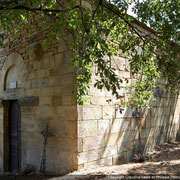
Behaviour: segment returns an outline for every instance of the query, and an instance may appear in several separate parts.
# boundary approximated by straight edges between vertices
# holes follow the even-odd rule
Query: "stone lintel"
[[[20,106],[37,106],[39,101],[38,102],[38,97],[36,96],[29,96],[27,97],[19,98],[17,99]],[[8,102],[10,99],[0,99],[0,107],[5,107]]]
[[[37,106],[38,104],[38,97],[36,96],[27,96],[29,97],[19,98],[18,101],[20,106]]]

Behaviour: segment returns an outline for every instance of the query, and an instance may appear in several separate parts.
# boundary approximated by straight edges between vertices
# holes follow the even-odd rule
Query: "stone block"
[[[34,88],[47,87],[48,83],[48,78],[39,78],[41,79],[37,79],[31,80],[31,87]]]
[[[31,149],[33,148],[29,149],[31,148],[26,149],[25,153],[24,154],[23,156],[22,154],[22,164],[24,164],[24,166],[28,166],[26,165],[30,164],[36,168],[37,169],[38,169],[41,162],[41,154],[40,156],[42,149],[43,148],[36,146],[37,147],[40,149]]]
[[[152,124],[151,122],[151,118],[148,117],[144,119],[146,119],[146,128],[151,128]]]
[[[99,157],[102,158],[103,158],[115,155],[117,154],[117,145],[108,147],[100,148],[99,151]]]
[[[118,133],[123,131],[124,129],[124,131],[128,128],[128,124],[126,123],[124,119],[113,119],[115,120],[111,120],[110,128],[110,132],[113,133]]]
[[[27,64],[25,66],[26,72],[30,73],[31,72],[35,70],[36,70],[36,66],[34,62],[33,64],[33,61],[31,61],[27,62]]]
[[[57,76],[61,74],[60,71],[60,67],[58,66],[53,65],[56,67],[51,68],[49,71],[49,76]]]
[[[154,131],[154,128],[150,128],[149,136],[150,137],[148,138],[153,137],[155,129]]]
[[[177,106],[174,113],[176,114],[174,115],[179,115],[180,113],[180,107]]]
[[[30,81],[26,81],[24,84],[24,88],[26,89],[30,89],[31,87],[31,79]]]
[[[118,154],[128,151],[130,149],[130,145],[128,144],[131,142],[126,142],[128,143],[123,143],[117,146],[117,152]]]
[[[129,130],[132,131],[130,130],[134,131],[138,129],[138,119],[134,118],[131,118],[126,120],[129,121]]]
[[[38,60],[34,61],[33,60],[33,65],[31,71],[34,71],[39,70],[44,68],[44,63],[41,59],[41,61],[36,61]],[[46,70],[48,69],[47,67]]]
[[[78,164],[78,169],[76,170],[80,170],[84,168],[84,164],[80,164],[79,166]]]
[[[40,88],[35,88],[31,89],[25,89],[25,92],[26,96],[34,96],[34,95],[38,96],[42,96],[42,89]],[[22,97],[22,96],[21,95],[21,97]]]
[[[48,143],[48,147],[50,148],[54,148],[58,151],[69,152],[77,152],[77,140],[76,138],[64,137],[63,138],[59,136],[53,136],[49,138]]]
[[[87,137],[83,138],[83,151],[87,151],[95,149],[98,149],[104,146],[104,137],[102,136],[95,136],[91,137]]]
[[[47,69],[41,69],[36,71],[35,72],[35,77],[36,79],[41,78],[48,77],[49,75],[49,70]]]
[[[22,114],[21,119],[21,130],[25,132],[27,131],[28,132],[37,132],[38,130],[38,125],[36,117],[33,113],[32,115],[30,114]]]
[[[43,66],[46,70],[47,69],[50,67],[50,58],[49,57],[45,57],[44,59],[43,57]]]
[[[72,57],[73,57],[73,53],[72,50],[69,50],[64,52],[65,56],[65,63],[69,64]]]
[[[174,123],[180,123],[180,114],[176,114],[175,116],[174,114],[174,120],[173,118]]]
[[[69,67],[69,63],[67,64],[62,64],[59,69],[60,74],[64,74],[74,72],[75,70],[76,69],[70,66]]]
[[[54,53],[52,49],[50,49],[45,53],[44,52],[43,57],[48,57],[53,55]]]
[[[125,131],[127,132],[123,132],[122,138],[123,136],[122,142],[124,143],[132,141],[134,141],[134,135],[133,131]]]
[[[48,78],[48,86],[58,86],[62,83],[61,82],[60,76],[51,76],[49,77]]]
[[[76,80],[76,77],[72,74],[74,73],[68,73],[60,76],[61,81],[61,85],[65,85],[72,84],[70,85],[75,84]]]
[[[44,106],[40,106],[36,107],[33,113],[36,114],[39,120],[49,120],[56,119],[57,117],[57,111],[55,107],[51,106],[43,105]]]
[[[112,164],[112,157],[106,157],[108,158],[103,158],[89,163],[85,163],[84,166],[85,168],[97,166],[111,166]]]
[[[64,57],[65,59],[64,53],[58,53],[60,54],[56,54],[55,57],[55,66],[59,66],[60,65],[64,62]]]
[[[116,69],[121,70],[125,70],[125,58],[116,56],[113,56],[112,63],[112,67],[114,67]]]
[[[57,86],[53,88],[53,92],[54,96],[60,96],[73,95],[74,86],[73,85],[69,85],[67,86]]]
[[[83,150],[83,140],[84,139],[80,138],[79,137],[78,142],[77,152],[82,152]]]
[[[91,96],[105,96],[106,94],[104,90],[101,90],[96,88],[92,85],[90,85],[88,94]]]
[[[173,108],[171,107],[164,107],[163,110],[163,115],[170,115],[173,110]],[[179,112],[180,114],[180,109]]]
[[[83,108],[82,112],[83,110],[83,120],[88,120],[92,119],[93,120],[98,119],[102,119],[102,107],[100,106],[84,105]]]
[[[95,105],[108,105],[108,100],[109,100],[111,99],[103,96],[91,96],[90,99],[90,104]]]
[[[51,121],[51,125],[52,133],[56,136],[66,137],[75,138],[77,137],[77,125],[76,121],[59,121],[56,119],[52,120]]]
[[[106,134],[104,138],[104,145],[107,146],[113,146],[119,144],[121,144],[123,140],[123,133],[116,133],[112,134]]]
[[[117,108],[115,113],[115,117],[116,119],[126,117],[124,118],[134,117],[134,115],[135,109],[127,108],[125,108],[121,111],[120,112],[119,108]]]
[[[110,124],[109,120],[98,120],[98,135],[108,134],[110,129]]]
[[[40,87],[40,85],[38,81],[39,80],[34,79],[36,80],[32,79],[34,80],[31,80],[31,86],[32,88],[36,88]]]
[[[123,78],[131,79],[130,78],[130,72],[123,71],[123,75],[122,73]]]
[[[52,99],[52,103],[54,106],[58,106],[62,105],[62,97],[60,96],[53,96]]]
[[[132,151],[127,151],[126,154],[126,158],[127,162],[130,162],[132,160],[133,156],[133,155]]]
[[[44,87],[46,88],[42,88],[41,96],[53,96],[53,92],[54,92],[52,87]]]
[[[149,128],[147,129],[142,129],[141,132],[141,138],[148,138],[150,134],[150,129]]]
[[[71,172],[77,170],[77,157],[76,153],[65,152],[63,151],[59,151],[53,148],[47,150],[47,161],[46,159],[47,164],[46,168],[48,172],[56,172],[58,174],[68,174],[66,173]],[[53,163],[55,162],[60,162],[58,163]]]
[[[66,41],[64,40],[66,39],[60,38],[59,41],[58,52],[63,52],[68,50],[68,45]]]
[[[151,116],[163,115],[163,108],[159,107],[154,107],[156,108],[152,107],[151,106],[150,112],[151,110]]]
[[[153,138],[152,137],[148,137],[146,141],[146,146],[151,146],[152,148],[153,142]]]
[[[77,104],[77,101],[75,96],[62,96],[62,105],[73,105]]]
[[[78,164],[81,164],[93,161],[100,159],[99,158],[98,150],[93,150],[91,151],[83,152],[78,154]]]
[[[100,106],[84,105],[81,107],[81,120],[88,120],[92,119],[93,120],[98,119],[102,119],[102,107]]]
[[[114,118],[115,114],[115,107],[113,106],[103,106],[103,119],[110,119]]]
[[[152,147],[150,146],[145,146],[143,153],[145,156],[148,152],[152,151]]]
[[[114,165],[119,165],[127,163],[126,154],[125,153],[121,153],[117,155],[115,155],[113,156],[112,163]]]
[[[69,120],[77,120],[78,115],[77,114],[77,106],[75,105],[71,106],[58,106],[57,109],[57,115],[59,120],[64,120],[62,121]]]
[[[52,104],[52,98],[50,97],[40,97],[39,100],[39,105],[47,105],[51,106]]]
[[[95,136],[97,135],[97,121],[95,120],[91,120],[87,121],[78,121],[78,137],[82,137]]]
[[[24,114],[35,114],[36,110],[37,107],[31,106],[22,106],[21,109],[21,113]]]
[[[55,67],[55,56],[50,56],[49,59],[49,64],[51,69]]]
[[[180,107],[180,95],[179,98],[177,96],[177,107]]]

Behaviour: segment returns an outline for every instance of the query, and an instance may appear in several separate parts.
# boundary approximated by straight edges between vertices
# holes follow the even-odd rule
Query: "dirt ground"
[[[81,169],[80,171],[76,171],[67,175],[59,177],[37,176],[18,176],[0,175],[0,180],[70,180],[74,179],[78,180],[82,179],[87,180],[99,179],[97,180],[103,179],[101,180],[110,179],[114,180],[121,179],[180,179],[180,142],[173,142],[169,143],[166,143],[161,145],[157,147],[151,152],[147,154],[144,162],[140,163],[135,163],[133,162],[126,164],[114,166],[110,166],[96,167],[85,169]]]
[[[118,179],[180,179],[180,142],[173,142],[169,143],[165,143],[155,148],[152,152],[148,153],[146,157],[146,161],[142,163],[130,163],[116,166],[112,166],[96,167],[89,169],[85,169],[78,171],[72,173],[65,176],[53,178],[50,180],[58,180],[83,179],[87,180],[100,179],[113,179],[111,180]]]

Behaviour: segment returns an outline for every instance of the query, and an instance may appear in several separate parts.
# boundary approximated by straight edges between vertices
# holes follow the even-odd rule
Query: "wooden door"
[[[14,99],[14,101],[10,101],[9,112],[9,171],[13,171],[20,168],[21,166],[21,116],[20,107],[17,100],[16,102]]]

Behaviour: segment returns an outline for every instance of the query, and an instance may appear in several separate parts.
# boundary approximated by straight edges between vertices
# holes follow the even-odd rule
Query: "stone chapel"
[[[44,50],[41,45],[42,41],[46,38],[46,32],[41,33],[37,23],[37,28],[33,29],[33,33],[30,37],[25,29],[17,40],[14,38],[13,33],[6,36],[3,47],[0,50],[0,172],[12,171],[32,165],[39,171],[45,157],[46,171],[55,173],[62,174],[85,167],[97,165],[115,165],[125,163],[131,160],[134,154],[138,152],[140,144],[144,153],[151,151],[154,146],[169,140],[175,139],[179,128],[180,116],[180,98],[165,90],[164,87],[165,81],[159,78],[159,87],[155,92],[156,100],[152,100],[150,110],[143,111],[141,119],[137,119],[135,109],[125,108],[122,113],[118,110],[122,102],[114,98],[110,93],[105,90],[99,91],[92,86],[95,79],[95,74],[93,77],[88,94],[89,100],[86,104],[81,106],[77,104],[75,95],[72,93],[76,85],[75,69],[69,66],[69,61],[72,56],[71,50],[67,47],[73,40],[71,36],[65,32],[59,42],[52,40],[48,49]],[[136,77],[132,77],[129,68],[128,57],[122,56],[114,57],[112,64],[117,70],[119,77],[126,79],[131,86],[136,81]],[[46,153],[43,157],[44,147],[44,136],[42,132],[46,130],[47,125],[51,136],[47,137]],[[125,87],[123,82],[119,93],[127,100],[130,93]],[[142,31],[147,32],[151,30],[142,26]]]

